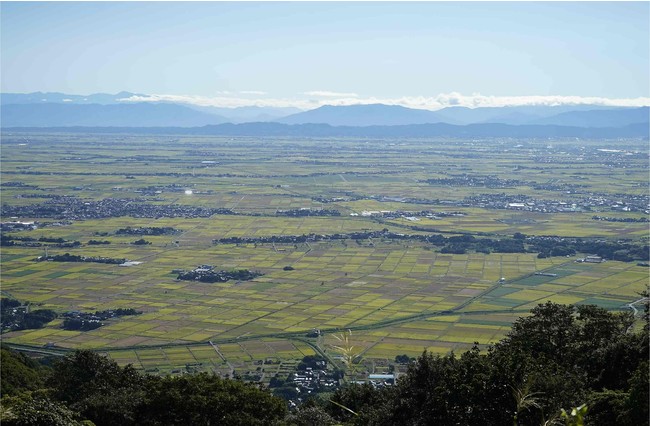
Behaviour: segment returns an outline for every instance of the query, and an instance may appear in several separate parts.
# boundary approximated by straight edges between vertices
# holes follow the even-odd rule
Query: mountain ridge
[[[284,124],[328,124],[334,126],[347,126],[398,125],[433,123],[444,121],[434,112],[428,110],[408,108],[396,105],[374,104],[338,106],[325,105],[315,109],[291,115],[274,121]]]
[[[638,123],[648,123],[650,119],[649,107],[608,107],[600,105],[561,105],[553,106],[537,105],[471,108],[459,106],[453,106],[434,111],[406,107],[398,105],[366,104],[340,106],[326,105],[307,111],[301,111],[296,108],[249,106],[231,108],[193,105],[183,102],[135,102],[122,100],[134,96],[149,96],[125,92],[114,94],[71,95],[55,92],[35,92],[30,94],[0,93],[2,108],[2,126],[7,127],[113,126],[122,127],[196,127],[213,124],[233,123],[270,122],[286,124],[328,124],[332,126],[364,127],[369,126],[392,126],[439,123],[461,125],[499,123],[511,125],[555,125],[573,127],[620,127]]]
[[[3,132],[57,132],[80,133],[117,133],[219,136],[276,137],[334,137],[379,138],[407,137],[418,138],[438,137],[461,138],[512,138],[516,139],[537,138],[570,138],[589,139],[650,138],[650,131],[645,123],[632,124],[624,127],[606,128],[591,128],[545,125],[522,125],[518,126],[496,123],[474,124],[461,126],[444,123],[392,126],[366,126],[362,127],[340,126],[333,126],[326,124],[305,124],[291,125],[269,122],[235,124],[228,123],[198,127],[85,127],[81,126],[69,127],[21,127],[3,128]]]
[[[193,110],[189,108],[174,104],[158,104],[140,103],[118,104],[91,104],[83,105],[77,104],[43,103],[41,104],[13,104],[3,105],[0,114],[2,127],[62,127],[79,126],[100,127],[104,126],[127,127],[163,127],[167,126],[192,127],[223,123],[229,121],[224,117]]]

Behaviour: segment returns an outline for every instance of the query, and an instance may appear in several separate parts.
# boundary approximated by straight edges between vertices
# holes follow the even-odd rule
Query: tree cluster
[[[95,256],[89,257],[78,255],[71,255],[70,253],[66,253],[62,255],[39,256],[35,261],[42,261],[65,262],[90,262],[94,263],[115,264],[120,264],[125,263],[128,259],[120,258],[115,258],[99,257]]]
[[[181,231],[172,227],[138,227],[134,228],[130,227],[122,228],[115,231],[115,235],[145,235],[150,236],[171,235],[180,233]]]
[[[594,254],[606,259],[627,262],[638,260],[646,261],[650,259],[650,246],[647,244],[642,244],[624,241],[610,242],[599,240],[572,238],[548,237],[528,237],[525,242],[530,245],[532,251],[539,251],[538,257],[543,258],[553,256],[574,256],[577,252]]]
[[[290,210],[280,210],[276,212],[276,216],[297,217],[325,216],[341,216],[341,214],[338,210],[332,209],[317,209],[313,210],[309,209],[292,209]]]
[[[41,328],[56,318],[57,314],[53,311],[48,309],[37,309],[30,312],[28,304],[22,305],[18,300],[2,297],[0,300],[0,324],[3,331],[13,331],[29,329],[36,329]]]
[[[207,283],[226,282],[230,280],[245,281],[251,280],[264,274],[257,271],[252,271],[245,269],[240,269],[238,270],[233,270],[229,271],[223,270],[204,270],[182,271],[177,277],[178,280],[183,280],[198,281]]]
[[[63,329],[79,331],[89,331],[100,327],[104,325],[104,321],[116,317],[142,314],[142,312],[131,308],[117,308],[119,309],[111,310],[97,311],[94,313],[89,313],[73,311],[64,313]]]
[[[142,374],[130,366],[120,367],[113,361],[90,351],[77,351],[56,362],[49,373],[30,375],[33,371],[24,359],[8,361],[3,350],[3,395],[0,419],[3,425],[77,426],[89,421],[98,426],[165,425],[231,425],[235,426],[280,424],[287,411],[285,402],[254,385],[234,380],[227,380],[206,373],[176,377],[161,377]],[[14,367],[16,363],[23,363],[24,369],[4,370],[5,361]],[[5,380],[14,385],[5,393]]]
[[[593,220],[597,220],[611,222],[637,223],[646,223],[650,221],[647,217],[635,218],[630,218],[628,217],[624,218],[614,217],[610,217],[596,216],[596,215],[592,217]]]
[[[43,243],[53,243],[46,246],[51,246],[63,248],[73,248],[81,246],[81,242],[77,241],[69,241],[62,238],[55,238],[41,237],[38,239],[32,237],[1,234],[0,237],[0,246],[16,246],[39,247],[43,246]]]

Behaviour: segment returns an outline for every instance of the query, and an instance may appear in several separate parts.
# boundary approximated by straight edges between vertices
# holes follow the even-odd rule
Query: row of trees
[[[39,256],[35,261],[42,261],[65,262],[88,262],[110,264],[120,264],[124,263],[128,260],[124,258],[113,258],[99,257],[95,256],[89,257],[78,255],[72,255],[69,253],[65,253],[60,255]]]
[[[379,388],[353,384],[342,387],[329,397],[309,400],[295,411],[288,412],[284,401],[254,385],[205,374],[165,377],[143,375],[130,366],[120,368],[115,362],[89,351],[78,351],[56,362],[49,373],[45,374],[23,357],[2,351],[2,407],[0,419],[4,425],[76,425],[85,418],[99,425],[335,425],[540,425],[563,424],[561,409],[582,406],[574,415],[579,418],[586,411],[585,425],[648,425],[648,344],[648,311],[642,328],[635,324],[632,313],[612,313],[594,306],[568,306],[549,303],[534,308],[532,315],[518,320],[505,338],[482,353],[477,346],[459,356],[452,354],[438,357],[426,352],[409,365],[408,372],[392,387]]]
[[[381,231],[370,231],[323,235],[319,234],[285,235],[262,237],[232,237],[212,240],[214,244],[242,244],[275,243],[295,244],[313,241],[323,241],[351,239],[357,241],[367,239],[406,240],[418,241],[440,247],[442,253],[464,254],[469,251],[485,253],[539,253],[539,257],[575,255],[577,252],[595,254],[610,260],[630,261],[650,259],[650,245],[630,241],[614,242],[608,242],[597,240],[575,238],[527,236],[517,232],[511,237],[492,238],[484,237],[478,238],[472,235],[467,234],[445,237],[440,234],[409,234],[395,233],[385,229]],[[413,230],[430,231],[425,228],[412,227]]]

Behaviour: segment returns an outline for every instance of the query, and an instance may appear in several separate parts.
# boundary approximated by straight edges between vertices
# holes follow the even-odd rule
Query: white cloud
[[[614,106],[642,106],[650,104],[650,98],[645,97],[631,98],[615,98],[593,97],[569,96],[554,95],[548,96],[537,95],[527,96],[488,96],[477,93],[467,96],[456,92],[452,92],[447,94],[442,94],[429,98],[417,98],[421,103],[437,107],[458,106],[463,106],[471,108],[484,107],[520,106],[533,105],[555,106],[564,105],[591,105]]]
[[[318,97],[329,97],[348,98],[353,97],[351,98],[356,98],[359,96],[355,93],[347,93],[328,91],[310,91],[306,92],[301,93],[304,95]]]
[[[264,91],[251,90],[247,90],[246,91],[242,91],[238,92],[241,94],[254,95],[265,95],[268,93]]]
[[[211,106],[232,108],[246,106],[275,107],[293,107],[305,110],[325,105],[351,105],[380,103],[390,105],[397,105],[419,109],[436,110],[451,106],[460,106],[469,108],[538,105],[550,106],[565,105],[588,105],[640,107],[650,105],[650,98],[646,97],[630,98],[613,98],[569,96],[490,96],[477,93],[468,95],[452,92],[429,97],[423,96],[392,98],[382,98],[376,97],[360,98],[354,93],[339,93],[340,96],[323,99],[291,98],[252,98],[238,97],[234,95],[210,97],[206,96],[174,95],[157,94],[140,96],[133,96],[119,100],[125,102],[167,102],[182,103],[203,106]],[[302,95],[317,97],[316,93],[334,93],[332,92],[306,92]]]
[[[307,100],[279,98],[271,98],[255,99],[230,96],[219,96],[213,97],[186,95],[177,95],[154,94],[140,96],[136,95],[126,98],[118,99],[122,102],[169,102],[202,106],[209,106],[231,108],[249,106],[272,107],[294,107],[304,109],[311,109],[319,106],[318,104],[314,104]]]

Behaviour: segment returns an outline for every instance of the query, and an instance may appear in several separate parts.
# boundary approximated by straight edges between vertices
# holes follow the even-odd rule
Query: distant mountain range
[[[197,106],[187,105],[188,107],[196,110],[218,115],[227,118],[229,122],[235,123],[256,122],[263,122],[272,121],[289,115],[298,113],[303,111],[297,108],[287,107],[267,107],[251,106],[232,108],[204,106]]]
[[[590,135],[616,134],[617,128],[621,137],[633,135],[643,137],[648,133],[650,111],[648,107],[634,108],[616,108],[590,105],[568,106],[537,106],[473,108],[451,107],[433,111],[381,104],[342,106],[324,106],[308,111],[301,111],[295,108],[250,107],[230,108],[209,107],[159,102],[125,103],[124,99],[137,95],[126,91],[115,94],[70,95],[61,93],[37,93],[26,94],[1,94],[0,116],[2,128],[114,127],[119,128],[183,128],[198,127],[198,133],[217,131],[225,134],[246,132],[257,135],[264,130],[273,136],[280,133],[312,136],[327,135],[358,136],[435,136],[454,135],[466,137],[522,135],[528,132],[532,137],[565,135],[579,137]],[[249,123],[243,126],[228,126],[224,123]],[[218,128],[207,127],[219,124]]]
[[[322,106],[313,110],[299,113],[282,118],[274,121],[285,124],[328,124],[334,126],[361,126],[384,125],[388,126],[444,122],[439,115],[432,111],[406,108],[407,107],[377,104],[370,105],[334,106]]]
[[[18,104],[2,105],[0,113],[2,127],[51,127],[84,126],[93,127],[102,126],[125,127],[194,127],[229,122],[225,117],[198,111],[180,105],[170,104],[135,103],[123,104],[110,104],[106,105],[94,104],[81,105],[77,104],[46,103]]]
[[[0,93],[0,103],[2,110],[2,127],[29,126],[38,127],[55,125],[64,126],[98,126],[181,126],[200,126],[228,122],[234,123],[270,121],[302,111],[298,108],[284,107],[265,107],[251,106],[231,108],[192,105],[181,103],[159,102],[132,102],[123,100],[135,96],[146,97],[147,95],[128,92],[109,94],[73,95],[55,92],[37,92],[28,94],[14,93]],[[148,123],[132,124],[132,117],[128,116],[134,112],[132,105],[138,105],[138,112],[148,117]],[[92,110],[85,110],[81,108],[71,108],[72,105],[92,106]],[[27,109],[16,105],[30,105],[37,106],[31,112]],[[159,105],[174,105],[176,109],[155,108]],[[52,124],[53,118],[47,118],[51,113],[61,122]],[[105,123],[87,124],[103,118],[107,119]],[[126,108],[100,108],[109,105],[119,105]],[[155,124],[154,117],[158,113],[160,124]],[[178,118],[174,118],[174,110],[179,114]],[[149,104],[152,108],[144,106]]]
[[[325,106],[279,119],[274,121],[286,124],[328,124],[334,126],[345,126],[402,125],[436,123],[461,124],[459,125],[494,123],[517,125],[546,124],[583,127],[620,127],[632,124],[649,122],[649,107],[606,109],[595,106],[554,107],[538,106],[491,108],[476,108],[452,107],[434,111],[414,109],[397,106],[375,104],[373,105],[336,106]]]
[[[339,137],[370,138],[374,139],[410,137],[415,138],[445,137],[454,138],[488,138],[492,137],[507,138],[578,138],[582,139],[649,138],[650,134],[647,124],[634,124],[622,127],[593,128],[546,125],[512,125],[493,123],[462,125],[453,125],[444,123],[389,126],[365,126],[361,127],[341,126],[331,126],[327,124],[302,124],[290,125],[278,123],[251,123],[235,124],[228,123],[224,124],[199,127],[30,127],[17,127],[4,129],[11,132],[32,132],[36,131],[49,132],[84,133],[121,133],[175,135],[276,137],[304,137],[308,138]]]

